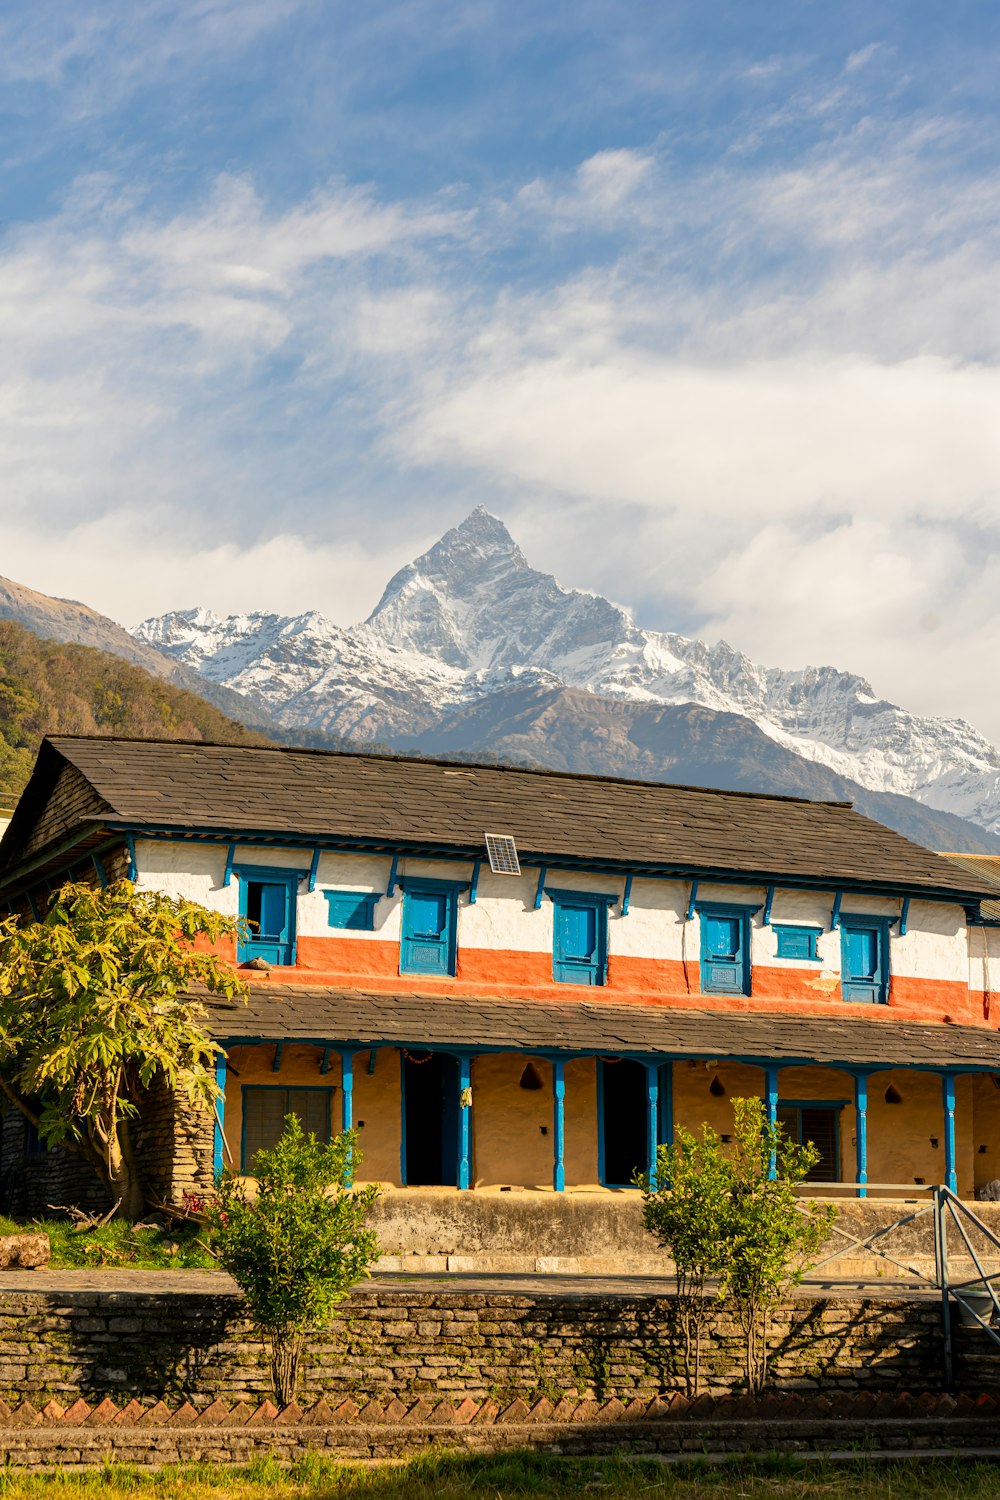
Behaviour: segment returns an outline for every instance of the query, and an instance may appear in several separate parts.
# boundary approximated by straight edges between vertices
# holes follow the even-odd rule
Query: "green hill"
[[[225,743],[268,744],[266,736],[250,731],[195,694],[172,685],[125,660],[95,648],[42,639],[12,620],[0,620],[0,807],[12,807],[28,779],[40,741],[47,732],[111,733],[154,738],[201,739]]]

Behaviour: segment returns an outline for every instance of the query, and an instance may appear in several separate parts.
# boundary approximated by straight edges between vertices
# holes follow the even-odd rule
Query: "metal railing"
[[[951,1189],[938,1185],[934,1190],[935,1265],[937,1281],[940,1287],[946,1387],[950,1390],[954,1383],[954,1358],[952,1332],[952,1298],[975,1320],[974,1324],[982,1328],[996,1345],[1000,1348],[1000,1333],[992,1324],[993,1316],[1000,1316],[1000,1300],[990,1275],[998,1274],[986,1272],[966,1229],[968,1223],[991,1245],[1000,1251],[1000,1238]],[[977,1276],[964,1281],[952,1281],[949,1268],[948,1231],[949,1222],[954,1224],[977,1271]],[[990,1302],[989,1319],[981,1316],[982,1291],[988,1292]],[[969,1295],[976,1287],[982,1289],[975,1302]]]
[[[987,1271],[970,1234],[970,1230],[997,1251],[1000,1259],[1000,1235],[988,1226],[954,1191],[945,1185],[883,1184],[865,1184],[869,1191],[905,1193],[911,1203],[917,1194],[928,1194],[928,1201],[876,1227],[868,1234],[856,1234],[834,1221],[829,1235],[843,1242],[810,1267],[809,1280],[816,1280],[816,1273],[853,1253],[886,1263],[940,1294],[945,1385],[950,1391],[954,1384],[953,1301],[992,1341],[1000,1348],[1000,1318],[1000,1271]],[[933,1274],[913,1262],[891,1253],[884,1243],[896,1230],[931,1216],[933,1235]],[[977,1274],[964,1280],[955,1279],[951,1267],[949,1248],[949,1228],[953,1225]],[[824,1189],[856,1190],[857,1183],[822,1184]],[[868,1197],[866,1203],[890,1205],[893,1200]]]

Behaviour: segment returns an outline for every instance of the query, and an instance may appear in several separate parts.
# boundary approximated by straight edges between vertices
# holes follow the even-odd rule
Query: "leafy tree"
[[[0,925],[0,1091],[36,1128],[47,1145],[67,1147],[89,1163],[118,1204],[118,1215],[133,1221],[142,1214],[145,1203],[133,1132],[144,1092],[157,1079],[195,1103],[211,1109],[218,1097],[214,1062],[220,1050],[205,1031],[206,1007],[189,992],[194,985],[229,998],[246,993],[245,982],[225,960],[199,946],[235,935],[238,924],[195,903],[155,893],[140,893],[125,879],[102,890],[87,884],[67,884],[56,894],[43,920],[21,923],[12,918]]]
[[[770,1316],[805,1272],[827,1234],[836,1212],[834,1206],[798,1199],[795,1190],[820,1157],[814,1146],[791,1143],[777,1123],[769,1123],[760,1098],[733,1098],[734,1138],[730,1147],[707,1124],[698,1138],[678,1127],[673,1147],[659,1147],[656,1190],[642,1175],[638,1179],[644,1197],[644,1224],[670,1253],[674,1262],[680,1324],[685,1350],[685,1374],[689,1396],[699,1389],[701,1341],[715,1309],[706,1284],[714,1281],[716,1301],[731,1296],[744,1336],[747,1389],[758,1394],[766,1381]]]
[[[715,1295],[707,1290],[708,1281],[723,1274],[724,1246],[720,1231],[726,1217],[732,1188],[732,1167],[718,1134],[705,1124],[699,1138],[676,1126],[673,1144],[659,1146],[657,1154],[657,1188],[653,1188],[647,1174],[636,1177],[643,1194],[643,1224],[670,1253],[674,1266],[677,1319],[683,1345],[686,1392],[690,1398],[699,1392],[703,1335],[716,1310]]]
[[[789,1140],[779,1124],[768,1122],[761,1098],[734,1098],[734,1150],[731,1157],[732,1178],[724,1225],[725,1251],[719,1294],[732,1296],[744,1335],[747,1385],[750,1392],[759,1393],[767,1379],[770,1315],[802,1277],[826,1237],[837,1211],[833,1205],[798,1199],[795,1190],[820,1158],[813,1144],[801,1146]]]
[[[95,648],[41,639],[16,621],[0,619],[0,806],[11,806],[28,780],[40,741],[45,734],[116,732],[140,737],[202,739],[225,743],[265,744],[273,741],[245,728],[195,694],[161,680],[139,666]]]
[[[258,1151],[252,1162],[257,1191],[249,1190],[245,1181],[230,1171],[223,1174],[209,1212],[216,1234],[220,1262],[242,1288],[250,1319],[269,1352],[274,1392],[282,1407],[295,1399],[302,1348],[307,1329],[330,1326],[338,1306],[356,1283],[368,1275],[380,1252],[376,1235],[363,1224],[378,1193],[376,1184],[354,1190],[354,1176],[361,1158],[355,1131],[343,1132],[326,1145],[304,1135],[297,1116],[289,1114],[283,1136],[273,1149]]]

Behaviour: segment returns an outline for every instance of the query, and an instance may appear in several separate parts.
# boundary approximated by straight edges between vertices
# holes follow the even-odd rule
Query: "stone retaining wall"
[[[332,1329],[312,1335],[303,1358],[302,1399],[461,1397],[497,1400],[580,1397],[601,1401],[645,1399],[684,1389],[671,1297],[598,1294],[436,1292],[405,1287],[357,1289]],[[216,1400],[257,1402],[271,1393],[266,1359],[241,1317],[239,1299],[232,1295],[64,1292],[0,1295],[0,1394],[12,1402],[139,1396],[145,1403],[166,1396],[186,1397],[198,1410]],[[779,1389],[805,1391],[939,1389],[943,1380],[939,1307],[934,1300],[833,1299],[801,1295],[776,1313],[772,1342],[772,1378]],[[704,1385],[710,1391],[731,1392],[742,1384],[742,1336],[730,1309],[719,1307],[703,1359]]]
[[[26,1403],[13,1410],[0,1402],[0,1461],[12,1469],[86,1469],[112,1462],[150,1467],[188,1463],[244,1463],[266,1453],[287,1464],[312,1452],[337,1460],[390,1460],[437,1448],[468,1454],[514,1449],[541,1449],[552,1454],[591,1455],[611,1452],[689,1457],[724,1454],[894,1451],[900,1455],[964,1450],[995,1453],[1000,1401],[990,1397],[851,1395],[834,1398],[797,1396],[640,1402],[549,1401],[542,1397],[530,1407],[519,1399],[502,1409],[493,1401],[382,1403],[343,1402],[333,1410],[324,1401],[307,1410],[294,1405],[280,1412],[272,1405],[228,1407],[218,1400],[199,1413],[189,1402],[172,1411],[162,1403],[147,1409],[134,1400],[120,1409],[107,1399],[93,1409],[79,1400],[68,1409],[51,1402],[41,1412]]]
[[[543,1193],[518,1190],[507,1193],[416,1188],[384,1191],[373,1207],[370,1221],[384,1251],[378,1270],[392,1273],[662,1275],[672,1272],[671,1262],[642,1224],[642,1201],[635,1191]],[[838,1199],[836,1222],[817,1258],[838,1253],[826,1273],[844,1280],[934,1275],[933,1221],[926,1192],[909,1201]],[[948,1225],[949,1249],[953,1274],[958,1277],[977,1274],[956,1226]],[[965,1223],[971,1241],[989,1273],[1000,1272],[1000,1254],[978,1230]],[[994,1233],[1000,1234],[1000,1203],[975,1203],[974,1211]],[[856,1243],[874,1237],[868,1250]]]

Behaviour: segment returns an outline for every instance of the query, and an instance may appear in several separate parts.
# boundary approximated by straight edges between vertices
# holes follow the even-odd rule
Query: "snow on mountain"
[[[552,576],[531,568],[502,522],[481,507],[391,579],[376,609],[363,624],[344,630],[314,611],[293,618],[259,613],[221,618],[204,609],[181,611],[143,622],[132,634],[214,682],[261,698],[279,723],[406,744],[407,737],[427,729],[447,710],[477,702],[518,682],[563,685],[607,697],[651,704],[693,704],[746,717],[778,744],[877,791],[900,793],[1000,832],[1000,752],[964,721],[921,717],[878,697],[865,679],[827,666],[789,671],[762,667],[731,647],[638,628],[627,612],[602,597],[561,587]]]

